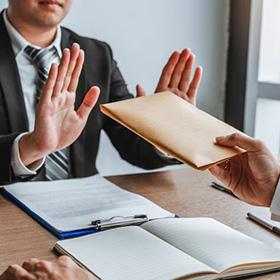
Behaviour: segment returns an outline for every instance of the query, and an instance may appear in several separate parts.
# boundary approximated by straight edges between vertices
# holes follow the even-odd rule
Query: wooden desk
[[[202,172],[189,168],[155,173],[132,175],[108,177],[109,180],[127,190],[140,194],[144,196],[166,209],[182,217],[211,217],[223,223],[248,235],[279,248],[280,250],[280,238],[268,230],[247,219],[246,218],[246,212],[251,211],[257,214],[263,214],[267,209],[255,207],[249,205],[228,194],[210,187],[211,183],[214,179],[208,171]],[[20,264],[28,258],[35,257],[39,259],[54,260],[56,257],[52,251],[52,248],[58,239],[50,233],[15,205],[0,195],[0,274],[4,271],[9,264],[15,263]],[[250,279],[280,279],[280,272],[252,278]]]

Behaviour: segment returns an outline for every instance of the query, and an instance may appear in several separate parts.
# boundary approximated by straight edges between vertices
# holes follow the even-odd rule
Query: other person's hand
[[[21,159],[25,166],[33,165],[45,156],[51,153],[66,147],[73,143],[80,135],[86,123],[87,119],[99,96],[99,87],[93,87],[89,90],[77,111],[75,111],[74,106],[76,95],[76,91],[84,59],[84,52],[80,49],[79,45],[74,43],[71,51],[68,49],[64,49],[59,68],[56,64],[52,64],[49,75],[42,92],[36,112],[35,130],[22,136],[19,142],[19,147]]]
[[[197,67],[192,80],[191,79],[194,63],[195,57],[189,49],[185,49],[181,52],[175,51],[170,57],[162,72],[160,79],[156,88],[155,93],[160,92],[166,91],[170,91],[192,104],[195,105],[196,101],[196,95],[202,75],[202,67]],[[145,91],[141,85],[137,85],[136,89],[137,93],[137,97],[144,96],[146,95]]]
[[[232,147],[237,146],[248,151],[246,152],[234,157],[220,164],[209,169],[211,173],[232,190],[232,191],[237,197],[246,202],[255,205],[269,207],[271,203],[276,187],[280,172],[280,166],[277,160],[273,156],[263,142],[239,133],[235,133],[225,137],[217,137],[216,140],[217,144],[224,146]]]
[[[4,272],[0,277],[0,280],[62,280],[92,280],[96,279],[89,273],[72,261],[69,257],[65,256],[61,256],[55,261],[41,261],[36,259],[32,259],[28,261],[24,262],[23,266],[15,265],[10,265]]]

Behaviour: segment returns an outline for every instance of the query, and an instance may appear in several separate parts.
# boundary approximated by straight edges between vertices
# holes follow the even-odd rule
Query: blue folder
[[[33,211],[8,192],[3,188],[1,189],[0,189],[2,194],[10,200],[17,205],[27,213],[34,219],[53,234],[60,239],[65,239],[82,236],[85,235],[97,232],[99,232],[99,230],[93,229],[83,229],[72,231],[62,232],[58,231]],[[175,218],[179,218],[179,216],[175,215]]]

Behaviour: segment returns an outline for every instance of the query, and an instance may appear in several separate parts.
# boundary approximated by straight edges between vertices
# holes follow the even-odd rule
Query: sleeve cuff
[[[270,208],[271,214],[271,219],[278,221],[280,221],[280,177],[279,177],[275,192],[274,194]]]
[[[24,135],[28,132],[20,134],[15,140],[14,140],[12,148],[12,152],[11,165],[13,169],[14,174],[18,177],[22,177],[31,176],[37,175],[37,171],[42,167],[45,161],[45,156],[44,158],[40,165],[34,170],[31,170],[29,169],[22,163],[19,152],[19,141],[23,135]]]

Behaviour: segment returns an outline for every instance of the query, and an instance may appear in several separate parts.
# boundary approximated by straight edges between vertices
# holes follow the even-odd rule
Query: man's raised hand
[[[72,45],[72,50],[64,49],[59,67],[55,63],[51,67],[49,75],[42,92],[36,112],[35,126],[34,131],[22,136],[19,143],[19,147],[21,159],[25,166],[30,166],[38,165],[38,161],[47,155],[55,151],[66,147],[73,143],[79,136],[85,126],[88,117],[92,109],[96,103],[99,95],[99,87],[93,87],[89,90],[77,111],[73,108],[76,98],[76,91],[84,60],[84,53],[76,43]]]
[[[155,93],[169,90],[180,97],[192,104],[195,105],[196,99],[196,95],[202,75],[202,67],[197,67],[192,80],[191,79],[194,63],[195,57],[189,49],[185,49],[181,52],[175,51],[170,57],[162,72],[160,79],[156,88]],[[137,93],[137,97],[144,96],[146,95],[145,91],[141,85],[137,85],[136,89]]]

